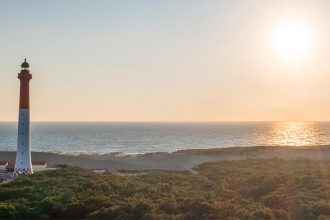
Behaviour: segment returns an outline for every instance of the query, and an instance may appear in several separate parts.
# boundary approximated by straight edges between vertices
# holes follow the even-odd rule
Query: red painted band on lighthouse
[[[21,70],[21,71],[18,75],[19,80],[20,78],[20,96],[19,109],[28,109],[30,108],[29,101],[29,82],[32,78],[32,74],[30,74],[29,70]]]

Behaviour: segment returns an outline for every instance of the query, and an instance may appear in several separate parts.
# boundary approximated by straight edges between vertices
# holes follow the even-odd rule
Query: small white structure
[[[0,161],[0,170],[2,171],[6,169],[8,164],[8,161]]]
[[[47,162],[45,161],[32,161],[32,167],[34,172],[36,172],[43,171],[47,169]]]

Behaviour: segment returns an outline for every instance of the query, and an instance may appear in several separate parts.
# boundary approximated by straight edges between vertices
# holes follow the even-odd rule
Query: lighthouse
[[[20,81],[20,89],[19,110],[18,133],[17,142],[17,146],[16,159],[14,171],[14,176],[33,173],[31,160],[30,139],[30,116],[29,93],[29,83],[32,78],[32,73],[31,75],[29,69],[29,65],[25,60],[21,66],[21,70],[17,77]]]

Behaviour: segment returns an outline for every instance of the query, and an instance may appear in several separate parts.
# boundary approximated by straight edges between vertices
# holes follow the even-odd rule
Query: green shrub
[[[298,220],[329,219],[330,213],[330,162],[326,161],[293,160],[289,161],[275,159],[267,160],[254,160],[218,162],[203,164],[196,168],[194,173],[187,171],[144,171],[145,175],[129,176],[117,176],[110,174],[99,174],[77,167],[59,166],[57,170],[43,172],[32,175],[19,177],[13,182],[0,186],[0,219],[35,219],[39,218],[80,219],[218,219],[230,220],[239,219],[285,219]]]
[[[14,219],[16,215],[16,211],[15,207],[11,204],[10,203],[6,203],[0,202],[0,219]]]

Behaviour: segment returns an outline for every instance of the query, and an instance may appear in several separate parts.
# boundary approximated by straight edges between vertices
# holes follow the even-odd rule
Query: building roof
[[[3,165],[1,166],[6,165],[8,164],[8,161],[0,161],[0,165]]]
[[[47,165],[47,162],[45,161],[32,161],[32,165]]]
[[[9,169],[14,169],[15,165],[15,163],[9,162],[6,168]]]

